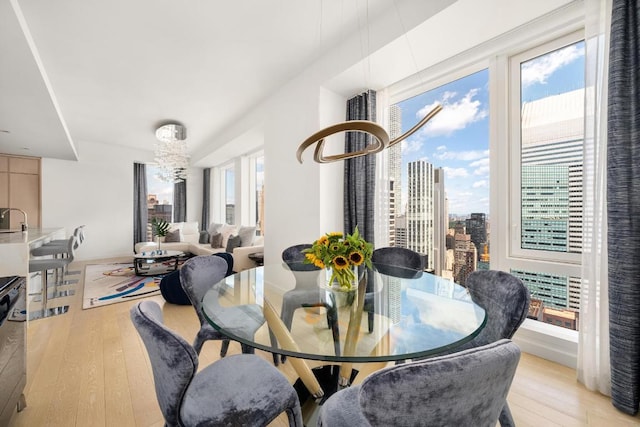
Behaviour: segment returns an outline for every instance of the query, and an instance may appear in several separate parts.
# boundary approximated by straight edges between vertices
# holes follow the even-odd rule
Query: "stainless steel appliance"
[[[25,277],[11,276],[9,277],[0,277],[0,426],[7,426],[15,408],[20,412],[26,405],[23,391],[26,384],[26,283]]]

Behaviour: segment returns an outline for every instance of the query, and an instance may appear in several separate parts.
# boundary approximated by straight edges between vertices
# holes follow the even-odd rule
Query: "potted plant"
[[[305,263],[310,263],[320,268],[325,268],[331,271],[331,274],[328,285],[339,289],[343,291],[350,291],[357,285],[356,280],[356,275],[354,268],[364,263],[367,267],[371,267],[371,260],[373,249],[373,245],[369,243],[360,235],[357,227],[355,227],[354,233],[345,235],[339,232],[333,232],[325,234],[313,243],[312,247],[303,251],[305,254]]]
[[[166,221],[166,220],[162,218],[154,217],[151,222],[152,230],[152,235],[156,237],[158,248],[156,249],[160,250],[160,238],[165,237],[168,232],[170,227],[170,223]]]

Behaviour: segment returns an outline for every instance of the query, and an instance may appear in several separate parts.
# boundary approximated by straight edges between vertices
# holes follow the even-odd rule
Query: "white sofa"
[[[172,232],[180,229],[181,239],[179,242],[165,242],[163,237],[160,238],[160,248],[166,250],[176,250],[195,255],[210,255],[214,253],[225,252],[226,248],[213,248],[210,243],[199,243],[200,233],[198,222],[182,222],[180,223],[171,223],[169,231]],[[263,237],[256,237],[250,246],[242,246],[234,248],[232,254],[234,262],[233,270],[237,272],[257,266],[256,262],[247,257],[253,253],[263,252]],[[140,242],[135,244],[135,253],[149,252],[157,249],[157,242]]]

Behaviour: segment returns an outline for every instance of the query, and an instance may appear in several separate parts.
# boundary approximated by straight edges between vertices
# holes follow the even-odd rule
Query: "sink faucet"
[[[24,220],[22,223],[22,231],[27,231],[28,229],[27,216],[26,212],[20,209],[16,208],[7,208],[0,212],[0,219],[4,219],[6,213],[12,210],[15,210],[20,212],[23,214]]]

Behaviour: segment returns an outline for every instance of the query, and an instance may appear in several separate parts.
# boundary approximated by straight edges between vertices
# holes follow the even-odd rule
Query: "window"
[[[235,169],[233,165],[229,165],[223,169],[224,207],[224,216],[226,224],[235,224]]]
[[[529,289],[535,308],[530,310],[529,318],[565,328],[577,329],[580,304],[580,256],[582,245],[582,179],[584,116],[584,43],[579,32],[542,44],[510,58],[510,122],[512,126],[511,142],[513,149],[511,174],[512,190],[510,201],[511,220],[516,226],[510,237],[511,272],[522,280]]]
[[[566,37],[529,50],[511,58],[511,85],[512,105],[518,107],[519,113],[512,109],[514,129],[513,142],[519,141],[519,155],[514,160],[514,181],[519,183],[519,198],[518,208],[513,210],[513,222],[519,225],[520,232],[512,235],[513,255],[571,262],[579,262],[580,258],[582,236],[582,169],[584,118],[584,41],[575,39],[576,35]]]
[[[582,163],[584,80],[584,45],[582,31],[560,34],[559,26],[549,36],[534,28],[522,29],[522,34],[511,34],[468,55],[476,65],[465,64],[463,55],[424,71],[419,78],[430,82],[407,88],[416,78],[389,88],[388,126],[391,139],[404,132],[438,102],[445,108],[420,131],[401,143],[401,149],[388,149],[388,180],[383,187],[389,192],[389,241],[392,245],[408,247],[426,255],[428,269],[463,284],[472,270],[493,268],[511,272],[525,283],[533,296],[529,317],[553,328],[578,329],[580,298],[580,269],[582,238]],[[580,25],[575,17],[568,17],[566,29]]]
[[[250,178],[250,192],[255,198],[251,204],[256,209],[252,209],[251,213],[253,214],[250,219],[251,223],[256,225],[256,233],[260,236],[264,236],[264,156],[261,154],[250,157],[250,174],[254,175]]]
[[[392,221],[389,225],[389,240],[393,245],[405,247],[426,255],[426,268],[442,276],[454,279],[464,285],[467,275],[479,268],[489,269],[489,116],[488,69],[484,68],[402,100],[389,107],[390,132],[392,139],[409,129],[438,104],[445,108],[419,132],[389,150],[389,193]]]
[[[148,229],[148,241],[153,241],[152,237],[150,233],[151,228],[150,224],[153,218],[161,218],[172,223],[173,215],[173,198],[174,184],[165,182],[158,178],[160,172],[156,165],[146,164],[147,193],[148,217]]]

